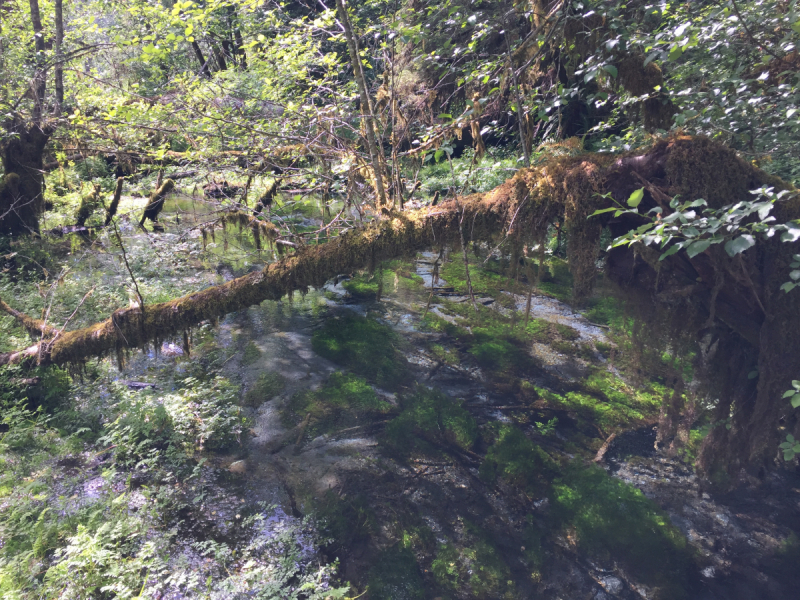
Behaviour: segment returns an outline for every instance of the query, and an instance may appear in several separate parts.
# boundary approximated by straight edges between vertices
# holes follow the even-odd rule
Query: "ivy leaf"
[[[755,245],[755,240],[752,235],[746,234],[725,242],[725,251],[732,257],[743,252],[751,247]]]
[[[634,191],[630,196],[627,203],[630,207],[634,208],[638,207],[638,206],[643,198],[644,191],[643,187],[639,189]]]

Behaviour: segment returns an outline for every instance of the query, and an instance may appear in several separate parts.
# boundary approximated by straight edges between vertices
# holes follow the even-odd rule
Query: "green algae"
[[[382,387],[394,388],[403,382],[408,376],[407,362],[400,351],[400,338],[391,328],[372,319],[353,314],[345,315],[325,320],[324,326],[312,335],[312,349],[320,355],[349,369]]]
[[[568,540],[589,556],[607,563],[620,562],[634,579],[659,588],[655,598],[686,598],[687,575],[692,557],[685,538],[670,522],[669,517],[638,489],[608,475],[603,469],[595,466],[588,467],[572,465],[563,471],[563,476],[553,484],[551,517],[554,525],[558,525],[566,535]]]
[[[256,406],[273,398],[278,395],[284,390],[286,383],[285,379],[281,374],[270,372],[261,374],[251,389],[247,391],[244,397],[244,404],[251,406]]]
[[[493,423],[489,429],[493,441],[479,470],[481,479],[493,484],[500,478],[520,489],[530,496],[540,496],[546,488],[548,481],[557,471],[557,465],[546,452],[533,442],[518,428],[507,424]]]
[[[464,542],[457,544],[451,542],[440,546],[436,556],[431,565],[431,571],[436,581],[442,588],[455,591],[463,594],[465,590],[469,590],[469,597],[481,600],[511,600],[519,597],[516,587],[512,579],[511,570],[487,534],[470,522],[465,522],[466,533]]]
[[[382,551],[378,555],[368,574],[368,597],[372,600],[382,600],[386,599],[399,600],[421,600],[425,598],[425,587],[416,558],[411,550],[407,548],[395,546]]]
[[[416,452],[429,452],[439,446],[451,446],[463,450],[472,450],[478,438],[478,426],[468,411],[442,392],[418,385],[413,394],[401,398],[402,412],[387,425],[383,438],[384,445],[395,454],[407,455]]]
[[[241,364],[244,366],[247,366],[257,362],[263,353],[253,341],[250,341],[245,347],[242,354]]]
[[[664,392],[663,388],[653,383],[641,388],[632,388],[614,374],[602,369],[595,369],[582,384],[580,389],[560,394],[536,387],[536,392],[546,406],[569,411],[579,418],[595,425],[607,432],[633,428],[656,421]]]
[[[283,409],[284,423],[288,425],[296,425],[306,418],[310,419],[306,433],[312,437],[349,425],[365,425],[371,420],[391,411],[392,407],[388,402],[379,398],[370,384],[364,379],[349,373],[336,372],[332,374],[324,386],[317,391],[307,390],[295,394]]]

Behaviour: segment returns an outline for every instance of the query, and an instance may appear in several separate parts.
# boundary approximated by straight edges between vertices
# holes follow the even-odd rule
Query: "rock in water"
[[[234,462],[229,465],[228,470],[233,473],[240,474],[245,474],[247,471],[247,464],[245,460],[239,460]]]

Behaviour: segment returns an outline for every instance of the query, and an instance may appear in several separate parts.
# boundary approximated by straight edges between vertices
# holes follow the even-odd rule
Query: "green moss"
[[[250,365],[254,363],[259,360],[263,353],[253,341],[250,341],[245,347],[242,355],[241,364],[244,366]]]
[[[322,328],[314,333],[312,339],[312,349],[322,356],[346,367],[380,386],[394,387],[400,384],[408,375],[407,362],[398,349],[400,341],[397,335],[390,327],[380,324],[375,320],[351,314],[326,320]]]
[[[449,365],[458,365],[460,361],[459,355],[457,350],[450,348],[445,348],[440,344],[433,344],[430,349],[433,356],[443,363]]]
[[[256,406],[273,398],[282,392],[285,387],[286,382],[284,377],[278,373],[268,372],[261,374],[251,389],[248,390],[244,398],[245,404],[252,406]]]
[[[653,384],[643,388],[632,389],[614,374],[598,368],[583,382],[582,389],[568,392],[562,395],[538,388],[537,392],[546,405],[571,411],[580,418],[597,425],[607,432],[638,426],[656,419],[664,392]]]
[[[500,555],[497,549],[487,536],[476,527],[467,522],[466,543],[457,545],[452,543],[441,545],[430,569],[437,583],[443,588],[463,593],[468,590],[468,597],[483,600],[515,599],[519,597],[514,583],[511,577],[511,570]]]
[[[382,600],[386,599],[399,600],[421,600],[425,598],[425,588],[415,556],[409,549],[400,547],[392,547],[379,553],[368,574],[368,592],[370,600]]]
[[[573,465],[565,471],[564,476],[554,484],[552,494],[553,505],[551,517],[579,547],[585,553],[608,563],[621,562],[630,573],[632,578],[660,588],[656,598],[686,598],[687,573],[691,572],[690,562],[692,557],[685,538],[669,521],[669,517],[638,489],[608,475],[599,467],[587,467]]]
[[[341,284],[343,288],[352,296],[359,299],[376,298],[379,288],[379,280],[377,276],[359,275]]]
[[[413,394],[401,399],[402,412],[388,424],[384,436],[384,442],[389,449],[400,454],[408,454],[412,452],[430,450],[431,443],[452,445],[465,450],[471,449],[477,441],[479,428],[469,412],[440,391],[418,386]]]
[[[325,387],[315,394],[322,400],[335,407],[362,412],[373,412],[384,413],[391,409],[391,405],[378,397],[374,390],[365,380],[354,375],[337,372],[332,374]]]
[[[473,355],[481,367],[495,371],[507,371],[526,359],[524,351],[505,340],[497,339],[498,340],[480,342],[469,349],[469,353]]]
[[[298,424],[310,414],[311,420],[305,432],[312,438],[339,428],[363,424],[367,424],[368,420],[387,413],[393,408],[389,403],[379,398],[371,386],[363,379],[355,375],[337,372],[333,374],[322,388],[315,391],[307,390],[295,394],[283,409],[283,418],[285,425],[290,426]]]
[[[612,297],[595,297],[590,300],[588,304],[588,309],[583,315],[591,322],[604,325],[613,325],[622,319],[624,315],[622,304],[618,298]]]
[[[524,491],[526,494],[535,496],[541,494],[547,485],[547,481],[556,471],[557,465],[540,447],[527,438],[521,430],[511,425],[494,423],[492,429],[494,440],[479,471],[481,478],[491,483],[501,478]]]
[[[316,514],[322,530],[331,540],[332,549],[337,551],[351,546],[355,543],[369,539],[378,529],[378,522],[368,500],[362,495],[340,497],[338,493],[329,490],[316,506]]]

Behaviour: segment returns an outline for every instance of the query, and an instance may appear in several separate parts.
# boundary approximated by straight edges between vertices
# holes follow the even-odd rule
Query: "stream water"
[[[675,598],[712,599],[791,598],[800,588],[796,566],[800,520],[800,480],[784,473],[772,475],[764,484],[726,496],[708,494],[687,463],[655,452],[652,409],[611,444],[599,468],[591,460],[612,426],[589,422],[583,411],[587,377],[599,373],[619,389],[631,387],[608,357],[615,344],[606,330],[549,294],[533,293],[527,318],[528,296],[510,284],[476,289],[480,313],[456,280],[460,258],[450,256],[432,290],[432,273],[439,254],[430,252],[388,265],[375,276],[347,273],[319,290],[243,310],[196,334],[193,356],[185,357],[178,341],[165,341],[160,353],[135,354],[118,380],[152,383],[165,389],[200,361],[238,385],[250,428],[232,451],[207,454],[204,470],[216,491],[204,505],[206,519],[185,525],[187,538],[236,536],[232,526],[246,507],[270,506],[264,529],[273,533],[308,516],[329,541],[301,540],[303,561],[339,559],[341,576],[372,598],[497,598],[592,599]],[[510,328],[562,326],[561,333],[510,343],[481,330],[493,314]],[[220,256],[210,268],[183,275],[200,283],[228,279],[252,267]],[[187,541],[180,559],[199,568],[202,559]],[[476,262],[477,286],[491,280]],[[603,415],[607,404],[586,408]],[[175,589],[162,597],[181,597]]]

